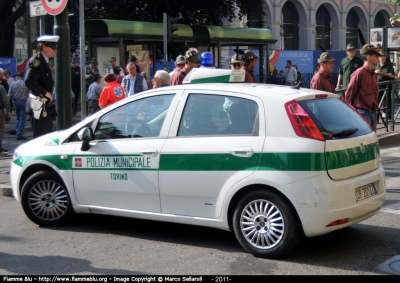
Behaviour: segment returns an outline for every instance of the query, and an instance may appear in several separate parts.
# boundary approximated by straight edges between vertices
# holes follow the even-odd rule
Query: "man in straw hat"
[[[378,91],[377,76],[375,72],[375,67],[379,62],[379,57],[382,55],[376,51],[373,45],[369,44],[365,44],[360,51],[364,62],[363,66],[355,71],[351,76],[349,85],[345,94],[345,97],[349,104],[350,104],[360,112],[371,126],[376,132],[377,122],[377,114],[376,109],[378,109]]]
[[[335,91],[335,87],[332,82],[332,78],[331,75],[333,71],[335,59],[331,57],[331,55],[327,52],[323,52],[318,60],[319,65],[320,63],[320,68],[318,72],[314,76],[311,81],[311,87],[309,88],[313,89],[330,92],[334,93]]]

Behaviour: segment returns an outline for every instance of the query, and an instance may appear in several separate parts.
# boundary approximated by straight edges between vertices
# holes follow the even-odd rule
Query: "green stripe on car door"
[[[214,154],[160,154],[160,163],[159,167],[161,171],[237,171],[248,170],[255,171],[258,165],[260,154],[256,153],[249,157],[238,157],[231,154]]]
[[[329,152],[326,153],[326,161],[324,153],[295,153],[291,152],[271,153],[255,153],[250,157],[240,157],[227,153],[201,154],[160,154],[159,170],[164,171],[227,171],[260,170],[271,171],[275,170],[282,171],[320,171],[337,169],[364,163],[376,159],[379,154],[379,147],[377,143],[365,145],[365,150],[363,154],[359,147]],[[88,157],[109,156],[107,155],[70,155],[65,159],[61,159],[59,155],[45,155],[43,156],[23,156],[13,161],[17,165],[22,167],[27,163],[33,160],[43,160],[51,163],[61,170],[72,170],[73,157]],[[133,168],[136,170],[147,170],[144,168]],[[87,168],[79,168],[76,170],[87,170]],[[148,170],[157,170],[157,168],[149,168]],[[139,156],[137,155],[120,155],[123,156]],[[92,170],[100,170],[95,168],[89,168]],[[107,171],[107,168],[102,169]]]
[[[258,163],[259,165],[257,170],[271,170],[294,171],[321,171],[326,170],[325,164],[324,153],[264,153],[262,154],[256,153],[249,157],[238,157],[231,154],[162,154],[160,157],[160,170],[165,171],[221,171],[256,170]],[[261,155],[261,161],[259,160]]]
[[[338,169],[350,166],[352,166],[371,161],[375,159],[380,155],[378,143],[373,143],[364,146],[365,150],[362,153],[360,146],[353,148],[335,151],[331,151],[326,153],[327,166],[328,170]]]

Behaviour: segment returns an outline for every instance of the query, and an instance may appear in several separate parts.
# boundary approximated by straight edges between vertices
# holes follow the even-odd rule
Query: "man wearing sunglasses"
[[[58,48],[57,43],[59,39],[59,36],[50,35],[40,36],[37,40],[38,44],[37,49],[39,52],[30,58],[25,78],[25,86],[30,90],[31,104],[35,112],[35,120],[33,130],[33,138],[35,138],[46,134],[52,132],[53,124],[53,118],[57,116],[55,105],[53,102],[52,90],[54,82],[51,69],[49,65],[49,59],[53,58]]]
[[[230,64],[231,70],[240,70],[241,66],[241,61],[238,54],[234,54],[231,58]]]

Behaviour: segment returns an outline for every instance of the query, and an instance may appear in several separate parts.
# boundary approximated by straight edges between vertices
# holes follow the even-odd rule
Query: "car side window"
[[[176,94],[164,94],[166,95],[153,96],[133,101],[106,113],[100,118],[95,131],[95,140],[114,139],[139,138],[144,137],[154,137],[158,136],[171,103],[175,95]]]
[[[205,94],[190,94],[186,103],[180,123],[178,132],[178,136],[226,135],[258,135],[258,106],[256,102],[251,100],[237,97]]]

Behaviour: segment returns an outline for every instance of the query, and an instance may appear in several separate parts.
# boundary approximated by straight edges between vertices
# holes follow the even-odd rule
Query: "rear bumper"
[[[357,223],[372,216],[378,212],[386,198],[385,174],[382,165],[378,169],[363,175],[340,181],[331,180],[328,175],[323,175],[305,179],[289,184],[281,188],[282,193],[286,195],[292,203],[297,211],[303,227],[305,235],[309,237],[325,234]],[[357,203],[356,198],[355,189],[373,183],[374,183],[378,194],[369,198]],[[347,223],[329,227],[326,226],[333,221],[344,218],[348,219]]]

